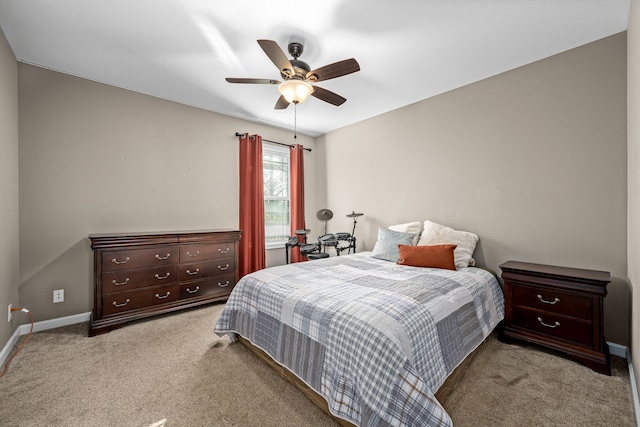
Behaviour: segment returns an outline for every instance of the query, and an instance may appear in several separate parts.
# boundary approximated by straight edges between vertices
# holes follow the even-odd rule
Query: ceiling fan
[[[356,72],[360,70],[358,62],[352,58],[337,62],[312,70],[307,63],[298,59],[303,51],[303,44],[294,41],[288,45],[288,50],[293,59],[288,59],[285,54],[275,41],[269,40],[256,40],[262,49],[279,70],[284,81],[270,79],[250,78],[225,78],[228,83],[259,84],[278,84],[278,89],[281,94],[275,105],[275,109],[286,109],[290,103],[298,104],[304,102],[309,95],[334,105],[339,106],[345,102],[346,98],[326,89],[310,84],[317,82],[324,81]]]

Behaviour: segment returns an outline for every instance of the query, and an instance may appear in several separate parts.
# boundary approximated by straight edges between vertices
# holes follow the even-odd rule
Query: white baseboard
[[[636,426],[640,427],[640,402],[638,394],[638,390],[635,378],[634,370],[631,356],[630,352],[628,348],[626,348],[626,352],[625,356],[627,360],[629,373],[630,377],[630,381],[632,392],[632,396],[634,405],[636,421]]]
[[[0,353],[0,365],[3,366],[11,351],[15,345],[20,335],[20,328],[17,328],[7,342]]]
[[[609,353],[612,355],[620,357],[627,359],[628,347],[618,344],[610,342],[606,341],[608,342],[606,342],[609,348]]]
[[[33,332],[37,332],[75,324],[85,322],[90,320],[91,312],[87,312],[43,321],[35,322],[33,328]],[[31,326],[30,324],[21,324],[14,332],[0,352],[0,366],[3,366],[7,358],[21,335],[25,335],[29,333]]]
[[[630,351],[627,346],[620,345],[615,343],[607,342],[609,349],[610,355],[618,356],[626,359],[628,366],[629,375],[630,379],[630,383],[632,391],[632,396],[637,427],[640,427],[640,402],[638,394],[638,389],[635,377],[633,365]]]

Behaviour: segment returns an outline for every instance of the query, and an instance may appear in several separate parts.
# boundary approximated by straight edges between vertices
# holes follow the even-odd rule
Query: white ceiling
[[[326,0],[315,2],[281,2],[257,0],[0,0],[0,27],[19,61],[47,68],[239,118],[293,130],[295,108],[273,110],[279,95],[276,85],[244,85],[227,83],[224,77],[250,77],[282,80],[279,72],[257,43],[256,39],[272,39],[286,52],[290,40],[304,43],[304,53],[300,58],[314,69],[343,59],[356,58],[362,68],[359,72],[316,84],[347,98],[347,102],[337,107],[312,97],[297,107],[297,126],[300,133],[316,136],[628,29],[629,0]]]

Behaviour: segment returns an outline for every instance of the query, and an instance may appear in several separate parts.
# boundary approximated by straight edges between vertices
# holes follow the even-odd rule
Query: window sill
[[[273,243],[265,246],[266,251],[267,250],[278,249],[283,249],[285,248],[285,244],[284,242],[282,243]]]

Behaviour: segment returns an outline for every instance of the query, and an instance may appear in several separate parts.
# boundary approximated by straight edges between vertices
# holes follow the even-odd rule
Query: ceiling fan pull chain
[[[297,103],[294,103],[294,139],[297,139]]]

